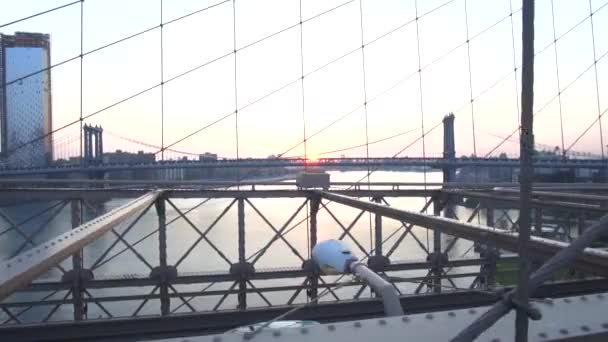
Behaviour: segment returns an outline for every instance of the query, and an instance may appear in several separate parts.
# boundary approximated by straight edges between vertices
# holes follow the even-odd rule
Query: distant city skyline
[[[161,138],[161,86],[86,119],[84,123],[103,126],[106,131],[155,145],[168,145],[202,129],[172,148],[197,153],[212,152],[225,157],[236,157],[236,115],[229,115],[238,107],[238,148],[240,157],[265,157],[289,151],[285,156],[304,156],[304,124],[308,138],[306,155],[334,157],[367,155],[366,146],[340,152],[345,148],[381,140],[369,146],[369,156],[391,156],[411,144],[401,156],[422,156],[422,141],[412,142],[421,135],[423,109],[425,131],[432,130],[449,111],[456,114],[456,146],[458,155],[485,154],[518,127],[519,72],[512,72],[520,64],[521,16],[519,1],[448,0],[418,1],[418,27],[417,31],[415,1],[362,1],[363,26],[361,22],[359,1],[302,1],[302,29],[300,33],[300,1],[236,1],[236,39],[233,37],[233,1],[220,2],[217,6],[177,21],[172,20],[219,2],[194,0],[182,1],[164,0],[162,9],[163,35],[163,79],[169,82],[164,85],[164,133]],[[551,0],[536,1],[536,40],[535,111],[545,108],[535,117],[535,138],[541,144],[561,147],[560,103],[565,148],[571,145],[608,106],[608,36],[608,9],[604,1],[553,0],[560,89],[573,84],[557,99],[558,89]],[[86,116],[161,83],[160,43],[161,1],[89,0],[83,3],[83,34],[82,115]],[[22,22],[0,28],[0,33],[11,34],[15,31],[41,32],[51,34],[51,65],[80,55],[80,3]],[[80,118],[80,57],[52,69],[53,128],[61,127]],[[0,25],[66,3],[61,0],[30,0],[10,3],[0,14]],[[600,130],[596,122],[572,149],[600,154]],[[434,129],[424,138],[426,153],[431,156],[442,152],[442,129]],[[79,135],[79,123],[56,133],[55,140]],[[125,141],[105,137],[105,151],[124,149]],[[95,52],[89,52],[148,28],[149,32]],[[510,140],[495,151],[517,154],[519,146]],[[476,145],[472,144],[471,97],[474,110]],[[598,11],[593,17],[594,42],[589,19],[568,31],[591,13]],[[207,65],[183,77],[172,78],[210,61]],[[418,76],[418,41],[420,50],[421,82]],[[365,92],[363,78],[362,49],[365,57]],[[327,66],[323,65],[351,52],[345,57]],[[597,59],[597,94],[594,52]],[[281,32],[263,41],[257,41],[276,32]],[[236,40],[236,87],[234,45]],[[366,128],[365,102],[367,102],[367,135]]]

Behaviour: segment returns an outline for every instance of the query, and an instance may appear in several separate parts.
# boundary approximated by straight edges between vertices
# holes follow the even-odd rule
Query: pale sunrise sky
[[[197,153],[214,152],[224,157],[236,157],[235,115],[227,116],[238,106],[239,157],[263,157],[284,152],[303,140],[303,100],[308,155],[320,154],[329,157],[366,155],[365,147],[334,153],[326,152],[366,143],[365,121],[359,0],[302,0],[302,51],[301,55],[300,0],[236,0],[236,87],[238,92],[235,105],[235,64],[232,1],[188,0],[163,0],[162,21],[166,22],[214,4],[220,5],[163,26],[164,80],[214,60],[206,66],[164,85],[164,142],[165,146],[224,117],[228,117],[174,146],[175,149]],[[458,155],[474,153],[470,98],[472,91],[477,155],[483,155],[518,127],[518,98],[520,75],[512,72],[521,59],[521,1],[512,0],[418,0],[420,54],[422,95],[419,90],[415,0],[362,0],[365,77],[369,142],[398,136],[369,146],[370,156],[392,156],[421,135],[421,101],[426,131],[433,127],[450,111],[456,114],[456,145]],[[83,57],[83,112],[85,116],[160,83],[160,44],[161,0],[85,0],[84,5],[84,53],[147,29],[147,33]],[[571,84],[560,98],[565,144],[567,148],[598,116],[608,108],[608,7],[607,0],[553,0],[557,41],[560,88]],[[558,93],[551,0],[537,0],[536,5],[536,59],[535,110],[547,105],[535,118],[535,132],[537,143],[561,147],[560,103]],[[87,124],[102,125],[107,132],[161,146],[160,86],[88,119]],[[5,34],[21,31],[51,33],[53,65],[80,54],[80,3],[0,29]],[[80,117],[80,59],[52,69],[54,128],[58,128]],[[0,25],[69,2],[65,0],[0,0]],[[600,130],[597,122],[572,150],[600,153]],[[442,131],[440,126],[425,137],[427,155],[435,155],[442,152]],[[106,134],[105,151],[121,148],[127,150],[145,149]],[[78,136],[78,124],[56,133],[57,143]],[[77,143],[57,144],[56,157],[77,152]],[[422,141],[409,147],[401,156],[422,156]],[[596,10],[593,19],[597,65],[597,88],[591,20],[587,20],[570,30]],[[519,145],[507,141],[497,152],[517,153]],[[284,156],[304,155],[303,145],[299,145]],[[321,133],[309,137],[350,112],[348,116]],[[608,122],[603,121],[604,144],[608,144]],[[466,19],[470,41],[470,74],[467,44]],[[248,45],[281,30],[279,34],[254,45]],[[303,54],[304,94],[300,82]],[[278,89],[282,89],[256,103],[250,104]],[[318,15],[341,4],[345,5],[325,14]],[[331,65],[322,66],[352,51]]]

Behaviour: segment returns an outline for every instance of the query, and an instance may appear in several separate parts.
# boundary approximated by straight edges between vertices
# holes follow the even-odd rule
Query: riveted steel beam
[[[449,218],[432,216],[390,207],[324,191],[314,191],[324,198],[345,205],[363,210],[370,211],[392,219],[409,222],[421,227],[441,231],[447,234],[473,241],[490,241],[495,243],[496,247],[514,252],[518,251],[518,237],[517,233],[501,231],[486,226],[460,222]],[[608,277],[608,252],[595,249],[588,248],[573,262],[572,266],[590,273]],[[527,244],[531,256],[535,258],[547,259],[568,246],[567,243],[536,237],[532,237]]]
[[[59,263],[71,255],[80,251],[83,247],[92,242],[119,224],[125,221],[157,199],[162,192],[158,190],[148,193],[130,202],[76,228],[45,242],[10,259],[0,263],[0,301],[16,290],[27,285],[38,276]]]

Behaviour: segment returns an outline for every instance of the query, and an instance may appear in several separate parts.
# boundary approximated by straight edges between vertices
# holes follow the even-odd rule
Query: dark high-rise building
[[[12,167],[20,167],[43,166],[53,159],[52,137],[49,135],[52,130],[51,77],[50,64],[50,35],[37,33],[17,32],[13,35],[0,34],[0,164]]]

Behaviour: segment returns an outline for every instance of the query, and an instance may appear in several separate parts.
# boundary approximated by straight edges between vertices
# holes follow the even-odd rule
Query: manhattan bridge
[[[8,341],[242,341],[381,340],[478,341],[540,340],[601,341],[608,339],[608,215],[608,172],[603,117],[608,110],[608,7],[608,1],[526,0],[290,1],[116,0],[36,1],[4,2],[0,16],[0,109],[1,113],[0,206],[0,339]],[[330,242],[340,246],[334,259],[348,261],[330,269],[319,252]],[[18,123],[36,117],[40,128]]]

